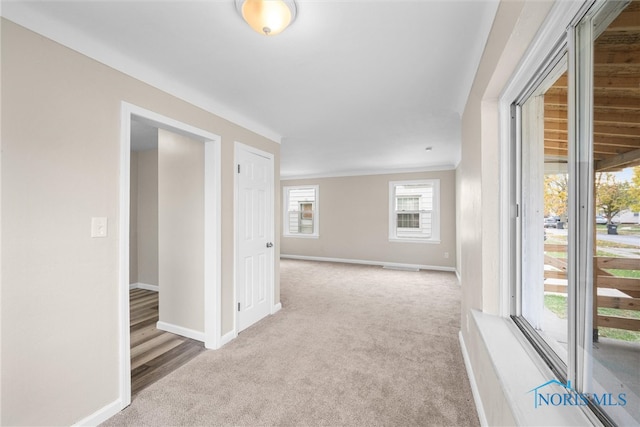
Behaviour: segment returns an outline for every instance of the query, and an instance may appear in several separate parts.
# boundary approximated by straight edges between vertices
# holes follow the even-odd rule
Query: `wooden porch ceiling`
[[[596,40],[594,44],[594,153],[595,167],[596,171],[616,171],[628,167],[640,165],[640,1],[635,0],[622,12]],[[557,162],[565,162],[567,158],[567,76],[565,72],[545,94],[544,123],[545,157]]]

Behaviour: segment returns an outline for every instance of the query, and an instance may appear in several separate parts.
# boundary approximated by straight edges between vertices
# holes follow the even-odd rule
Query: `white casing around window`
[[[319,238],[319,185],[302,185],[300,186],[283,186],[283,236],[288,237]]]
[[[423,180],[397,181],[389,181],[389,241],[425,243],[440,243],[440,179],[425,179]],[[402,215],[402,222],[405,227],[398,227],[398,219]],[[417,218],[418,227],[413,226]],[[418,199],[417,206],[413,199]]]

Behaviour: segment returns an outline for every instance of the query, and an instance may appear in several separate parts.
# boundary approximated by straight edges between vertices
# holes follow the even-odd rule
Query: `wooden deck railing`
[[[544,247],[545,252],[544,259],[545,266],[549,266],[554,268],[557,270],[551,270],[545,269],[544,274],[545,283],[544,288],[545,292],[567,293],[567,284],[555,284],[547,283],[547,279],[554,279],[567,280],[567,261],[566,263],[567,256],[567,245],[555,244],[545,244]],[[547,254],[550,253],[563,253],[565,257],[557,257]]]
[[[594,309],[594,330],[604,327],[636,331],[640,331],[640,320],[627,317],[604,315],[598,314],[597,309],[602,307],[619,309],[640,311],[640,279],[615,276],[607,271],[611,269],[640,271],[640,258],[594,257],[594,297],[597,303]],[[567,269],[566,258],[552,256],[547,253],[567,253],[567,245],[551,244],[544,244],[545,254],[545,265],[553,268],[544,272],[545,283],[544,288],[545,292],[568,293],[566,284],[547,283],[547,279],[567,280]],[[618,290],[623,295],[615,296],[597,295],[598,288],[606,288]]]
[[[594,294],[597,298],[597,306],[602,307],[615,308],[629,310],[640,310],[640,279],[636,278],[617,277],[606,271],[612,269],[640,271],[640,259],[634,258],[594,257],[595,277],[595,283]],[[594,330],[598,327],[606,327],[636,331],[640,331],[640,320],[617,316],[607,316],[598,314],[594,323]],[[615,289],[627,296],[607,296],[597,295],[597,288],[604,288]]]

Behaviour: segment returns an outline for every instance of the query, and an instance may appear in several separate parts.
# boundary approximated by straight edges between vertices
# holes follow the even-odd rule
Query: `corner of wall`
[[[2,55],[0,55],[0,224],[2,224],[2,195],[1,191],[2,187],[2,120],[2,78]],[[2,228],[0,225],[0,314],[2,313]],[[0,371],[2,366],[2,321],[0,316]],[[0,0],[0,44],[2,40],[2,31],[3,19],[1,13],[2,2]],[[0,387],[0,424],[3,424],[2,419],[2,387]],[[0,52],[2,51],[2,47],[0,45]]]
[[[118,413],[123,409],[122,403],[119,399],[107,405],[90,415],[77,422],[72,426],[95,426],[99,425]]]
[[[475,404],[476,409],[481,426],[488,426],[488,424],[482,400],[475,377],[470,358],[462,331],[459,331],[459,340],[466,370]]]
[[[518,425],[506,398],[504,390],[498,377],[496,368],[487,348],[476,320],[476,314],[481,313],[475,310],[469,310],[466,314],[466,320],[467,332],[460,334],[463,347],[463,356],[466,351],[465,365],[474,397],[479,418],[482,426],[497,425]]]

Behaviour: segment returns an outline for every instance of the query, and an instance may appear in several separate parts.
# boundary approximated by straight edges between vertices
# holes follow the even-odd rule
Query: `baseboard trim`
[[[120,399],[119,399],[105,406],[92,414],[72,425],[74,426],[97,426],[110,418],[122,410],[122,403]]]
[[[237,333],[233,330],[221,336],[220,340],[220,344],[219,348],[223,346],[231,341],[237,337]]]
[[[281,303],[276,303],[278,304],[274,304],[271,309],[271,315],[275,314],[276,313],[281,310],[282,306]]]
[[[159,292],[159,286],[157,285],[149,284],[138,282],[130,284],[130,290],[135,289],[140,289],[152,291],[157,292]]]
[[[195,330],[167,323],[168,322],[158,321],[156,325],[156,328],[161,330],[183,336],[187,338],[193,339],[197,341],[204,342],[205,340],[205,336],[204,332],[195,331]]]
[[[462,282],[461,277],[461,276],[458,270],[456,268],[455,272],[458,282],[458,283],[460,286]]]
[[[482,402],[477,384],[475,380],[475,375],[473,371],[468,353],[464,339],[461,331],[459,331],[459,340],[466,369],[471,389],[480,423],[484,427],[489,425],[486,416]]]
[[[279,258],[302,260],[326,262],[330,262],[367,265],[379,266],[396,269],[408,269],[431,270],[440,271],[455,272],[455,268],[451,267],[427,265],[411,264],[364,260],[338,258],[322,257],[295,255],[281,254]]]
[[[381,267],[384,269],[396,270],[401,271],[411,271],[416,272],[420,271],[420,268],[416,267],[394,266],[386,264]]]

